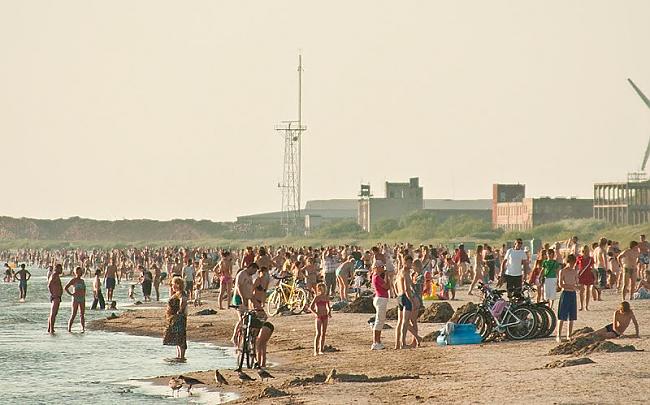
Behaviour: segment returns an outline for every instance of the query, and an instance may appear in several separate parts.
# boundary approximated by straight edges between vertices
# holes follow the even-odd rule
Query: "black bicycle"
[[[238,349],[238,359],[236,371],[241,371],[245,360],[246,367],[250,369],[256,366],[256,340],[260,329],[255,326],[258,320],[254,311],[249,311],[244,313],[241,319],[242,323],[240,333]]]

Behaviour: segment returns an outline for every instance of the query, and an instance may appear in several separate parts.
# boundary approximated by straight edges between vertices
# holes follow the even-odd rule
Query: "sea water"
[[[73,333],[67,333],[67,323],[71,310],[70,298],[65,292],[55,326],[56,335],[47,335],[47,321],[50,308],[45,270],[30,268],[32,277],[28,284],[26,303],[18,303],[18,282],[0,283],[0,383],[0,404],[105,404],[216,403],[235,399],[231,394],[201,390],[200,386],[193,387],[193,398],[188,398],[184,388],[180,397],[172,398],[171,389],[165,386],[158,386],[140,381],[151,377],[186,373],[190,371],[235,368],[235,358],[227,350],[213,345],[188,342],[187,363],[171,363],[164,359],[176,357],[176,347],[161,345],[163,339],[91,330],[81,333],[78,315],[73,326]],[[92,299],[92,278],[86,280],[86,322],[106,316],[115,311],[89,310]],[[120,308],[127,303],[128,281],[124,281],[116,287],[114,296]],[[167,297],[167,288],[161,288],[161,296]],[[62,277],[63,287],[69,281],[70,277]]]

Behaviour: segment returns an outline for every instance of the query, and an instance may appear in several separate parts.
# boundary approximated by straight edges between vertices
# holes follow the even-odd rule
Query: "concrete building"
[[[640,181],[635,181],[629,178],[628,182],[614,183],[599,183],[594,185],[594,194],[593,217],[600,220],[619,225],[631,225],[646,224],[650,222],[650,181],[646,180]]]
[[[525,185],[515,184],[493,184],[493,192],[492,223],[494,228],[500,228],[506,230],[527,230],[537,226],[566,219],[592,218],[593,214],[593,200],[589,199],[565,198],[525,198]]]
[[[375,198],[371,195],[369,185],[362,185],[361,191],[358,202],[358,223],[364,231],[370,232],[372,228],[372,224],[385,219],[397,219],[411,212],[424,209],[423,190],[419,183],[419,178],[410,178],[409,182],[403,183],[385,182],[385,198]]]

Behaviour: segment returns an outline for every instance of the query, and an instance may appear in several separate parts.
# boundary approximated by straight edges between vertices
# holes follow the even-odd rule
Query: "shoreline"
[[[650,379],[650,340],[645,334],[650,330],[650,300],[631,302],[641,328],[641,337],[612,341],[619,344],[631,344],[644,351],[631,353],[593,353],[589,355],[594,364],[545,370],[545,365],[554,361],[573,358],[569,356],[549,356],[548,351],[557,345],[552,338],[458,346],[439,347],[433,342],[426,342],[419,349],[370,351],[371,331],[367,321],[373,314],[342,313],[334,312],[328,328],[326,344],[334,346],[338,351],[315,357],[311,354],[314,334],[313,317],[308,315],[270,317],[276,328],[268,347],[269,372],[277,378],[261,383],[254,369],[245,371],[258,381],[240,385],[233,370],[219,370],[231,384],[224,388],[214,384],[213,370],[193,372],[187,375],[209,382],[206,388],[238,393],[239,398],[230,403],[288,404],[293,403],[319,404],[396,402],[401,403],[418,403],[433,400],[455,403],[515,403],[538,399],[544,394],[545,401],[560,403],[590,403],[596,398],[603,403],[620,403],[620,397],[612,387],[629,387],[626,402],[641,403],[647,399],[641,387]],[[202,307],[190,307],[187,336],[189,341],[212,344],[226,349],[230,347],[229,340],[237,318],[233,309],[218,311],[215,291],[208,291]],[[124,310],[118,318],[94,320],[88,328],[162,338],[165,312],[161,309]],[[575,330],[586,326],[600,328],[610,318],[620,298],[607,290],[603,296],[605,301],[593,303],[591,312],[579,312]],[[344,380],[331,384],[319,382],[334,369],[345,376]],[[288,396],[259,398],[268,386],[283,391]],[[465,291],[459,291],[456,301],[448,301],[455,309],[469,301]],[[382,335],[384,344],[390,348],[394,342],[394,329],[385,329]],[[420,332],[422,336],[439,329],[440,324],[420,323]],[[197,316],[194,312],[207,308],[216,309],[216,315]],[[155,378],[159,384],[166,385],[169,375]],[[486,387],[491,388],[491,396],[486,394]],[[396,321],[387,321],[392,328]],[[191,363],[192,354],[189,350],[188,358]],[[396,304],[391,300],[389,309]],[[628,376],[621,382],[622,375]]]

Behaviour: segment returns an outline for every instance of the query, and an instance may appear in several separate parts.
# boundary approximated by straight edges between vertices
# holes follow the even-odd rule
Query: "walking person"
[[[371,282],[375,296],[373,300],[373,304],[375,308],[375,320],[373,326],[373,342],[371,346],[371,350],[381,350],[385,348],[381,341],[381,336],[386,317],[386,313],[389,295],[388,294],[390,287],[386,281],[386,277],[384,263],[380,260],[375,260],[372,270]]]
[[[99,304],[100,309],[105,310],[105,302],[102,291],[102,285],[100,275],[101,277],[101,269],[97,269],[95,272],[95,276],[93,282],[93,294],[94,298],[91,306],[91,310],[97,309],[97,305]]]
[[[82,333],[85,332],[85,303],[86,287],[85,282],[83,279],[84,270],[79,266],[75,268],[75,277],[68,282],[64,288],[65,292],[72,296],[72,312],[68,324],[68,332],[71,332],[72,324],[78,312],[82,329]],[[71,286],[73,289],[72,293],[70,290]]]
[[[580,296],[580,311],[584,310],[589,311],[589,305],[591,298],[593,285],[595,280],[593,268],[593,260],[589,254],[590,250],[588,245],[584,245],[581,250],[581,255],[577,257],[576,264],[578,272]]]

